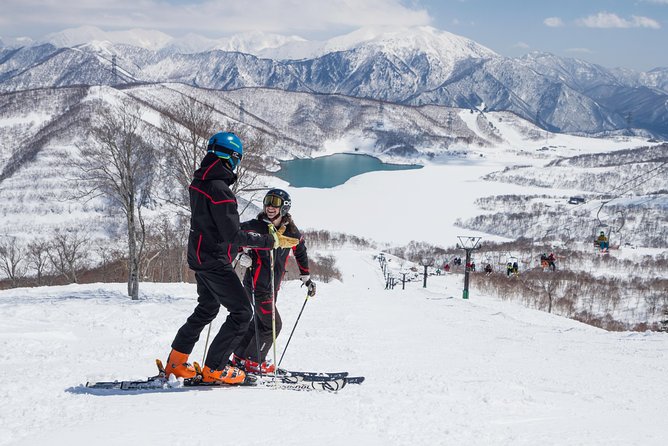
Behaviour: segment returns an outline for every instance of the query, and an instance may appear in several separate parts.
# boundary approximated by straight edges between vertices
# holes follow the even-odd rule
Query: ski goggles
[[[273,195],[266,195],[263,201],[263,204],[265,207],[269,206],[277,208],[281,207],[283,203],[283,199],[281,197]]]
[[[217,144],[210,144],[207,149],[208,152],[213,154],[222,159],[228,160],[233,170],[237,167],[240,162],[242,158],[242,154],[228,148],[221,146]]]

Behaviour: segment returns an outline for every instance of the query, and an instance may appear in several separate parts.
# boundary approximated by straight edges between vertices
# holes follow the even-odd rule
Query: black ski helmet
[[[291,207],[291,199],[289,194],[285,191],[281,189],[275,188],[268,191],[263,200],[263,207],[270,206],[280,208],[280,215],[283,216],[287,215]]]

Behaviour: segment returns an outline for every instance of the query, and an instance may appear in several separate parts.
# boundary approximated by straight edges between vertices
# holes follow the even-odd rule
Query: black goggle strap
[[[242,159],[242,155],[238,152],[216,144],[212,144],[207,146],[207,151],[214,154],[219,157],[227,159],[231,158],[235,160],[235,165]]]

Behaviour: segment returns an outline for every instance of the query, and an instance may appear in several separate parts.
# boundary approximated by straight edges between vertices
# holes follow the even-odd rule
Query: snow
[[[51,43],[59,47],[70,47],[88,43],[92,41],[105,41],[123,44],[127,44],[153,50],[161,48],[170,43],[174,38],[160,31],[154,30],[134,29],[119,31],[104,31],[94,26],[81,26],[76,28],[71,28],[47,35],[40,41]]]
[[[343,232],[393,245],[401,245],[414,240],[445,246],[454,246],[458,235],[482,236],[487,240],[499,240],[499,238],[455,227],[456,219],[466,220],[482,213],[474,203],[477,198],[493,195],[513,194],[522,195],[540,194],[572,195],[575,191],[524,186],[515,184],[484,181],[482,176],[514,164],[541,166],[546,163],[545,159],[519,149],[526,140],[516,139],[509,129],[511,147],[484,148],[459,158],[447,155],[428,163],[422,169],[398,171],[380,171],[363,174],[352,178],[342,185],[329,189],[291,187],[284,181],[272,178],[272,187],[281,187],[288,190],[293,200],[292,210],[299,227]],[[550,134],[550,144],[561,146],[560,153],[593,153],[633,147],[633,141],[586,138],[567,135]],[[352,153],[359,143],[362,150],[368,143],[350,136],[324,145],[325,153],[330,154],[343,152]],[[462,119],[473,119],[466,124],[475,129],[475,118],[467,112],[461,112]],[[345,218],[352,213],[355,218]]]
[[[385,290],[381,270],[373,257],[376,252],[345,248],[331,252],[343,273],[343,282],[318,283],[318,296],[309,300],[285,357],[285,365],[302,369],[345,370],[367,377],[361,386],[350,385],[337,394],[244,388],[165,393],[94,395],[83,393],[80,385],[90,380],[143,378],[154,373],[153,358],[166,357],[172,337],[196,304],[194,284],[141,284],[141,300],[132,302],[124,294],[126,284],[98,284],[16,289],[0,292],[1,391],[0,445],[69,444],[154,444],[195,445],[234,441],[249,445],[403,445],[412,444],[523,445],[654,445],[665,444],[668,357],[668,333],[610,333],[572,321],[471,292],[470,300],[461,300],[462,275],[431,276],[425,290],[420,281],[408,283],[406,289]],[[286,328],[278,343],[279,356],[305,297],[298,281],[285,282],[278,302]],[[204,343],[201,339],[190,359],[201,360]],[[214,332],[224,318],[222,314],[214,324]]]
[[[129,301],[124,283],[14,289],[0,292],[0,359],[4,363],[0,373],[0,445],[136,443],[205,444],[228,440],[255,446],[272,441],[282,445],[399,445],[414,444],[547,445],[576,444],[594,445],[665,444],[668,335],[663,333],[609,333],[564,318],[529,309],[472,291],[470,300],[461,300],[462,275],[430,277],[427,290],[419,282],[407,284],[407,289],[386,290],[373,252],[347,248],[332,252],[344,274],[344,282],[318,283],[318,297],[309,301],[284,363],[293,368],[348,371],[368,377],[362,386],[350,386],[338,394],[304,393],[243,388],[171,393],[92,395],[83,393],[80,385],[90,380],[141,379],[154,373],[153,359],[166,357],[175,332],[196,305],[195,285],[142,283],[140,302]],[[461,148],[462,154],[440,155],[419,170],[373,172],[355,177],[333,189],[293,188],[277,179],[272,186],[285,187],[293,197],[293,214],[299,227],[345,232],[397,246],[415,239],[443,246],[453,246],[459,235],[491,237],[456,227],[454,223],[482,213],[474,204],[475,198],[503,194],[571,194],[567,191],[482,181],[482,176],[515,164],[542,166],[552,157],[615,150],[642,145],[640,139],[595,139],[545,133],[547,142],[530,140],[506,113],[486,113],[486,118],[501,130],[507,143],[495,148]],[[18,207],[3,216],[4,227],[21,228],[24,237],[46,223],[63,226],[66,220],[90,221],[85,204],[55,202],[51,206]],[[70,147],[54,145],[37,156],[46,160],[3,182],[4,195],[31,188],[44,166],[55,169]],[[279,340],[279,355],[305,297],[298,281],[284,284],[279,302],[286,330]],[[349,135],[324,143],[323,154],[366,150],[373,143],[362,136]],[[470,128],[480,132],[476,114],[465,111],[460,115]],[[0,124],[16,125],[43,120],[39,113]],[[118,101],[105,87],[92,92],[91,98]],[[55,180],[43,189],[60,196],[62,181]],[[191,359],[202,361],[204,340],[197,345]],[[94,219],[90,230],[101,230],[106,226]],[[146,119],[157,124],[156,113],[146,114]],[[538,153],[535,149],[549,143],[550,150]],[[224,318],[222,314],[213,326],[215,331]],[[26,202],[39,203],[28,195]]]
[[[292,60],[318,57],[331,52],[349,50],[368,45],[390,52],[400,49],[411,52],[420,47],[438,59],[446,60],[473,57],[500,57],[492,50],[463,37],[428,26],[402,27],[391,26],[369,26],[322,41],[310,41],[295,35],[282,35],[257,31],[237,34],[214,39],[191,33],[180,37],[174,37],[157,30],[134,29],[117,31],[104,31],[94,26],[82,26],[49,34],[40,40],[40,43],[47,42],[59,47],[70,47],[94,41],[104,41],[115,44],[127,44],[151,50],[170,48],[185,52],[198,52],[219,49],[225,51],[236,51],[279,60]]]

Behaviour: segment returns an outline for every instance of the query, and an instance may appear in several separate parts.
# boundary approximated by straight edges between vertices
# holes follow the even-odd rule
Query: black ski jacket
[[[249,230],[241,230],[236,198],[230,187],[236,180],[236,176],[221,159],[212,154],[208,153],[202,161],[199,169],[195,171],[193,179],[189,187],[191,214],[191,224],[188,245],[188,262],[191,270],[208,270],[231,264],[241,247],[272,248],[274,242],[273,237],[267,233],[263,235]]]
[[[279,248],[274,251],[274,278],[275,294],[279,290],[281,281],[285,272],[287,260],[292,250],[294,253],[300,275],[309,275],[309,269],[307,251],[302,235],[293,222],[289,213],[281,220],[281,227],[285,226],[285,236],[296,238],[300,240],[294,248]],[[269,249],[256,249],[251,250],[252,266],[245,271],[244,284],[249,290],[253,285],[256,294],[271,294],[270,258]],[[264,212],[259,214],[257,218],[241,224],[242,228],[253,233],[268,234],[270,221]]]

